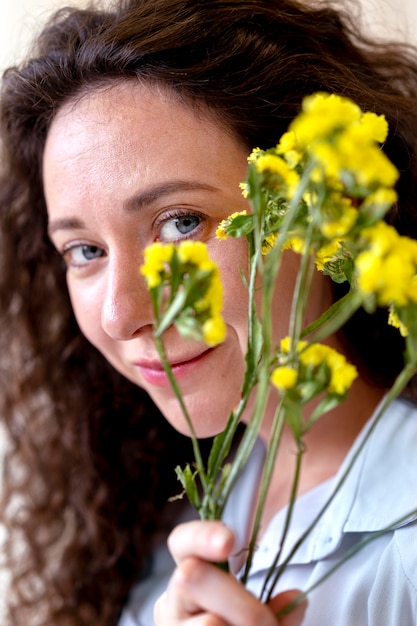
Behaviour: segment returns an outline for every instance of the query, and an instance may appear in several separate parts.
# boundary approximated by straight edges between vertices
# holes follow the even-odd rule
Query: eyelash
[[[164,213],[163,217],[156,221],[154,227],[158,234],[156,238],[157,240],[161,240],[160,234],[164,226],[175,219],[188,218],[197,218],[200,222],[188,233],[183,234],[179,233],[177,238],[167,238],[167,241],[176,241],[190,239],[200,232],[204,222],[204,218],[199,212],[182,209],[175,209]],[[93,244],[89,244],[84,241],[74,241],[63,247],[60,253],[68,269],[70,267],[83,269],[96,259],[87,260],[86,258],[85,262],[79,263],[70,260],[70,256],[74,251],[83,247],[90,248],[97,248],[97,250],[101,250],[101,248]],[[95,258],[101,258],[102,255]]]
[[[89,244],[82,241],[78,242],[72,242],[63,248],[60,253],[68,269],[71,265],[71,267],[82,268],[88,265],[92,261],[87,259],[83,263],[72,262],[67,258],[76,250],[84,247],[89,248],[95,248],[99,251],[104,252],[100,247],[93,244]],[[100,258],[104,255],[100,253],[100,256],[94,258]]]
[[[200,213],[196,211],[192,211],[184,209],[174,209],[164,213],[163,217],[155,222],[155,228],[158,233],[157,240],[161,240],[160,233],[163,227],[168,223],[176,219],[185,218],[189,217],[190,218],[196,217],[199,221],[198,225],[188,234],[179,235],[176,239],[169,239],[166,241],[172,241],[175,243],[176,240],[182,240],[192,238],[195,234],[199,233],[204,221],[204,217]]]

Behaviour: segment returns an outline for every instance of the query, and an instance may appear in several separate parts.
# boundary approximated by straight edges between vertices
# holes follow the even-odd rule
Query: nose
[[[129,258],[113,260],[108,270],[104,298],[102,303],[101,322],[103,330],[113,339],[123,341],[135,337],[146,325],[152,325],[153,319],[151,301],[144,277],[139,272],[139,263]]]

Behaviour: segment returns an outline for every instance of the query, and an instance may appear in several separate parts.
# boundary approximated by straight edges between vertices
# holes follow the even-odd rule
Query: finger
[[[299,597],[302,592],[299,590],[289,590],[279,594],[270,601],[268,605],[275,615],[279,613]],[[279,620],[279,626],[301,626],[307,607],[307,600],[303,600],[300,604],[296,605],[290,612]]]
[[[178,620],[177,617],[173,617],[172,607],[169,603],[169,598],[167,592],[164,592],[157,600],[154,606],[154,621],[156,626],[230,626],[222,618],[215,614],[199,613],[185,619]]]
[[[184,619],[178,619],[178,617],[173,615],[178,611],[170,604],[169,595],[166,591],[156,600],[154,607],[154,621],[156,626],[183,626],[211,626],[230,626],[222,618],[217,615],[199,612],[198,606],[194,605],[193,613],[198,612],[191,617],[187,617]]]
[[[183,559],[177,568],[168,586],[166,600],[172,617],[182,624],[181,620],[186,620],[196,614],[200,613],[217,616],[229,626],[277,626],[277,622],[271,610],[251,594],[238,580],[211,564],[195,557],[188,557]]]
[[[177,564],[189,556],[196,556],[202,559],[214,562],[220,562],[225,561],[232,552],[235,542],[235,537],[233,531],[221,522],[217,521],[194,521],[179,525],[173,530],[168,539],[168,545],[172,555]]]

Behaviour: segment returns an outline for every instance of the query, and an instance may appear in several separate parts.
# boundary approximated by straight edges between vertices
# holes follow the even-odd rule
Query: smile
[[[143,378],[149,383],[155,386],[169,386],[170,384],[168,377],[160,361],[141,361],[134,364],[139,370]],[[210,348],[195,356],[179,361],[174,360],[170,363],[172,371],[176,379],[180,379],[186,376],[195,368],[208,356],[213,352],[214,348]]]

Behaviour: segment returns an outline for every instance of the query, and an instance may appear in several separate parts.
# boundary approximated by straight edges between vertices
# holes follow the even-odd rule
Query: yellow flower
[[[247,182],[240,182],[239,185],[240,190],[241,188],[242,195],[246,200],[249,196],[249,186]]]
[[[218,227],[217,227],[215,235],[217,239],[224,240],[228,239],[227,229],[230,225],[232,223],[233,219],[241,215],[245,216],[247,213],[246,209],[238,212],[234,212],[225,219],[221,221]]]
[[[278,237],[277,233],[274,233],[267,236],[266,236],[262,244],[261,253],[264,255],[268,254],[276,244]]]
[[[303,195],[303,199],[309,207],[313,206],[317,203],[318,197],[317,191],[307,190]]]
[[[398,197],[393,188],[389,188],[380,187],[371,193],[367,196],[362,204],[362,209],[372,205],[385,206],[388,208],[396,202]]]
[[[228,235],[226,231],[227,221],[228,220],[222,220],[216,230],[215,237],[220,240],[226,240],[228,239]]]
[[[309,344],[303,340],[297,343],[297,352],[301,364],[308,368],[312,369],[313,373],[307,374],[307,380],[312,376],[314,376],[314,371],[324,363],[326,364],[330,371],[330,378],[327,389],[329,393],[333,393],[337,395],[344,395],[358,375],[355,366],[347,362],[344,356],[332,348],[326,345],[317,343]],[[280,349],[283,354],[289,354],[291,350],[291,339],[285,336],[280,343]],[[300,380],[302,375],[298,373],[298,380]]]
[[[178,257],[181,263],[191,263],[204,271],[209,271],[214,268],[214,264],[209,256],[207,247],[203,242],[197,241],[190,241],[186,240],[181,242],[177,247]]]
[[[294,173],[288,165],[282,158],[277,155],[269,153],[264,153],[256,159],[255,165],[258,172],[261,173],[265,171],[269,171],[277,174],[285,181],[294,174]]]
[[[358,217],[358,211],[353,207],[345,207],[341,215],[334,219],[325,220],[321,223],[320,228],[321,231],[324,236],[329,239],[344,237],[353,227]]]
[[[326,361],[331,371],[331,378],[328,390],[330,393],[334,393],[338,395],[343,395],[349,389],[356,378],[359,375],[355,366],[347,362],[344,356],[333,350],[328,353]]]
[[[287,337],[282,338],[280,342],[280,351],[285,354],[289,354],[291,350],[292,346],[291,338],[287,336]],[[297,345],[297,351],[303,350],[307,345],[307,342],[303,341],[299,341]]]
[[[334,240],[323,246],[318,250],[316,254],[315,265],[319,271],[323,271],[325,264],[332,261],[332,260],[336,259],[337,255],[341,248],[342,239],[334,239]]]
[[[163,272],[167,263],[171,261],[174,250],[174,246],[172,243],[164,244],[157,242],[145,248],[144,255],[144,262],[140,269],[140,273],[145,277],[149,290],[159,285],[161,281]]]
[[[377,115],[371,112],[364,112],[361,118],[359,127],[361,132],[363,133],[364,137],[372,139],[379,143],[384,142],[388,134],[388,124],[384,115]]]
[[[219,314],[215,316],[210,318],[204,323],[202,328],[203,336],[205,343],[211,347],[215,346],[224,341],[226,334],[226,326],[223,319]]]
[[[310,152],[321,165],[322,168],[317,167],[314,173],[314,178],[315,182],[322,182],[324,178],[338,178],[342,167],[341,153],[332,145],[326,141],[319,141],[321,142],[312,143],[309,147]]]
[[[253,149],[251,153],[247,158],[248,163],[252,163],[255,162],[258,157],[261,150],[259,147],[257,147]]]
[[[337,151],[339,162],[339,167],[353,172],[361,185],[368,186],[375,184],[386,187],[392,187],[398,179],[398,171],[376,143],[372,140],[363,136],[360,126],[347,129],[338,139],[335,145],[335,152]]]
[[[255,160],[255,166],[258,173],[269,172],[278,176],[282,181],[288,190],[288,197],[292,196],[299,183],[299,176],[296,171],[292,170],[286,161],[277,155],[269,153],[263,153]]]
[[[279,142],[277,146],[277,154],[284,154],[288,152],[288,151],[292,151],[297,149],[297,142],[295,133],[292,131],[286,131],[281,137]]]
[[[290,249],[299,254],[303,254],[305,250],[306,246],[305,247],[305,242],[302,238],[293,236],[295,237],[291,237],[282,245],[282,250],[285,250]]]
[[[409,333],[407,328],[401,321],[398,315],[395,311],[391,305],[389,312],[388,324],[392,325],[394,327],[399,329],[400,334],[404,337],[408,336]]]
[[[380,255],[374,253],[374,251],[364,251],[357,257],[355,264],[358,276],[358,286],[363,293],[368,294],[372,294],[377,292],[381,284],[382,261]]]
[[[277,154],[283,156],[291,168],[295,168],[299,164],[302,159],[303,155],[298,149],[295,133],[292,131],[288,131],[282,135],[280,140],[276,148]]]
[[[221,312],[223,305],[223,287],[218,270],[213,267],[213,274],[211,278],[210,284],[204,297],[199,300],[195,303],[195,308],[197,312],[210,311],[213,317]]]
[[[359,107],[350,100],[334,94],[317,93],[304,99],[301,114],[290,124],[290,132],[294,133],[295,137],[291,144],[288,137],[283,145],[302,147],[320,163],[311,174],[311,179],[318,183],[326,179],[339,178],[342,173],[350,172],[359,185],[372,189],[376,185],[390,187],[394,185],[398,177],[398,171],[381,150],[378,144],[385,140],[388,130],[386,119],[371,112],[362,113]]]
[[[298,143],[302,146],[306,146],[318,139],[327,137],[335,131],[359,120],[361,116],[361,110],[356,104],[349,100],[334,94],[318,93],[304,98],[302,106],[302,113],[291,123],[290,128],[294,133]]]
[[[364,230],[363,235],[368,241],[368,248],[359,254],[356,260],[357,283],[360,290],[366,295],[374,295],[380,305],[384,306],[393,303],[399,306],[404,306],[410,301],[417,302],[417,242],[407,237],[401,237],[393,227],[388,225],[384,222],[379,222],[373,226]]]
[[[308,346],[303,350],[301,352],[300,356],[300,360],[306,365],[315,367],[319,365],[326,360],[327,353],[328,351],[328,347],[322,344],[316,343]]]
[[[297,370],[291,367],[287,366],[281,366],[274,369],[271,375],[271,381],[274,386],[280,390],[285,390],[293,388],[296,384],[298,375]]]
[[[300,360],[305,366],[318,367],[321,363],[326,363],[330,370],[330,380],[328,388],[329,393],[334,393],[338,395],[343,395],[348,390],[358,374],[355,366],[347,362],[344,356],[328,346],[321,344],[312,344],[300,353]]]

